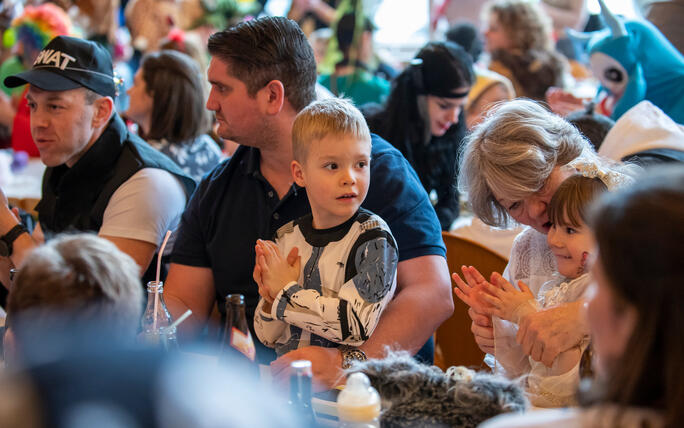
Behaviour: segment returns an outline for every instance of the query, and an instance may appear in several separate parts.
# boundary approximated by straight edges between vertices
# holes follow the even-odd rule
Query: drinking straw
[[[157,312],[159,296],[160,272],[162,255],[163,255],[165,247],[171,234],[169,229],[166,234],[162,244],[158,252],[157,268],[156,273],[156,283],[157,289],[155,295],[153,315],[153,331],[157,332]]]
[[[180,316],[177,320],[167,327],[168,330],[171,330],[187,319],[192,313],[192,312],[189,308],[185,313]]]
[[[161,260],[164,252],[165,247],[172,232],[168,230],[158,253],[157,267],[156,274],[156,282],[159,283],[160,279]]]

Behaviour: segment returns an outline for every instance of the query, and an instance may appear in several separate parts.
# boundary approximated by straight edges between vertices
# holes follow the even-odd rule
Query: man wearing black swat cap
[[[31,70],[7,77],[4,84],[10,88],[28,84],[27,100],[30,110],[31,132],[43,162],[47,167],[43,178],[42,197],[37,207],[39,222],[32,236],[19,224],[7,207],[5,195],[0,191],[0,256],[10,256],[14,265],[19,265],[28,251],[44,239],[64,231],[93,231],[115,243],[120,249],[132,257],[144,273],[166,231],[176,227],[186,201],[196,185],[171,160],[150,147],[142,140],[128,131],[124,123],[114,110],[115,85],[110,54],[96,43],[60,35],[52,40],[38,56]]]

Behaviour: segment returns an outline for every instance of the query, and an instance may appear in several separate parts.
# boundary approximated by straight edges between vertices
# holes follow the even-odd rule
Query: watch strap
[[[14,240],[15,241],[22,233],[27,232],[28,234],[28,231],[21,223],[16,225],[11,229],[4,235],[0,236],[0,239],[5,242],[8,250],[8,255],[9,257],[12,253]]]

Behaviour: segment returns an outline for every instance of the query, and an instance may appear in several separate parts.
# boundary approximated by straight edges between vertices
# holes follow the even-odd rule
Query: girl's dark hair
[[[210,127],[210,117],[208,112],[205,108],[205,93],[202,81],[203,77],[197,63],[190,57],[180,52],[169,50],[163,50],[147,54],[142,60],[141,67],[148,94],[153,98],[153,104],[151,118],[151,127],[145,138],[151,140],[158,140],[165,139],[171,143],[182,143],[190,141],[207,132]]]
[[[606,193],[590,216],[590,224],[593,228],[598,246],[599,260],[617,298],[636,310],[637,320],[622,357],[611,363],[611,372],[604,382],[595,386],[587,402],[603,402],[650,408],[663,412],[666,426],[679,426],[684,418],[684,335],[681,330],[684,323],[684,272],[682,265],[682,244],[684,240],[684,167],[678,165],[665,168],[642,179],[630,187],[615,193]]]
[[[436,190],[438,203],[434,206],[442,228],[447,230],[459,213],[459,194],[454,180],[457,175],[457,159],[460,145],[465,135],[466,128],[464,111],[460,112],[458,123],[452,126],[441,136],[431,136],[429,117],[421,116],[421,107],[427,107],[421,95],[432,95],[443,97],[472,86],[474,75],[471,58],[460,46],[450,42],[431,42],[421,49],[417,56],[417,60],[396,77],[386,106],[377,108],[375,112],[367,108],[365,112],[370,130],[387,140],[403,154],[415,170],[425,189],[429,192]]]
[[[579,227],[587,222],[589,207],[603,192],[607,191],[607,187],[598,177],[591,178],[576,174],[563,181],[554,194],[547,209],[549,220],[554,224],[565,226],[570,226]]]
[[[435,91],[444,92],[460,88],[473,86],[474,74],[470,57],[463,48],[451,42],[430,42],[419,51],[415,58],[422,60],[421,64],[412,64],[394,79],[392,89],[385,107],[368,115],[368,120],[371,131],[379,135],[399,149],[413,165],[414,163],[410,148],[411,142],[421,142],[424,138],[426,121],[420,115],[417,96]],[[456,126],[452,126],[442,138],[452,139],[455,133],[465,134],[465,122],[462,114]]]

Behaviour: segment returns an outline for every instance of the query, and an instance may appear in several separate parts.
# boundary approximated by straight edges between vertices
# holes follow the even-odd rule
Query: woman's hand
[[[472,307],[468,309],[468,314],[473,321],[471,325],[471,331],[478,346],[484,353],[491,354],[493,355],[495,350],[494,343],[494,334],[492,321],[491,317],[477,312]]]
[[[530,356],[533,360],[541,362],[549,367],[560,353],[566,351],[579,344],[584,337],[589,334],[588,323],[581,308],[585,304],[582,300],[557,307],[526,315],[520,320],[518,333],[516,339],[521,346],[524,353]]]

